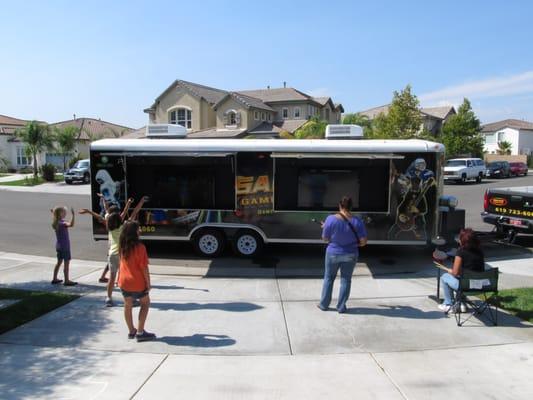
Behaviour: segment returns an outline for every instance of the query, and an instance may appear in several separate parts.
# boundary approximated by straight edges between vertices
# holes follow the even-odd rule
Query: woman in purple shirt
[[[352,199],[344,195],[339,204],[339,213],[328,216],[326,220],[323,224],[323,230],[322,237],[328,244],[325,257],[325,268],[324,279],[321,298],[320,302],[317,306],[323,311],[327,311],[330,305],[334,280],[340,268],[341,280],[337,310],[340,314],[346,312],[346,303],[349,297],[353,272],[355,266],[358,258],[358,248],[366,245],[367,241],[367,233],[364,224],[359,218],[355,217],[351,214],[352,204]]]

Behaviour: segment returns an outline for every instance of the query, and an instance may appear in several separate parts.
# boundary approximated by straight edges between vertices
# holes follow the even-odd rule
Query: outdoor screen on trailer
[[[339,200],[344,196],[350,196],[353,202],[353,206],[357,209],[359,201],[359,181],[358,172],[353,170],[332,170],[321,169],[317,170],[305,170],[299,174],[298,187],[298,208],[333,208],[337,207]]]

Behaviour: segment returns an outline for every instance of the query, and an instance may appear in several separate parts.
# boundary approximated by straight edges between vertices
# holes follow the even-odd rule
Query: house
[[[93,141],[106,138],[119,138],[134,131],[135,129],[98,119],[90,118],[76,118],[74,115],[74,119],[53,123],[49,125],[52,131],[56,129],[63,129],[68,126],[73,126],[77,128],[78,134],[76,138],[76,142],[74,154],[80,157],[88,157],[90,143]],[[45,162],[53,164],[62,169],[63,165],[63,156],[58,152],[46,152]]]
[[[0,158],[4,160],[8,169],[17,170],[27,167],[32,163],[31,158],[26,155],[24,145],[16,138],[15,134],[17,130],[24,127],[28,121],[4,115],[0,115]]]
[[[149,124],[179,124],[188,129],[188,138],[234,138],[249,136],[277,137],[282,130],[293,133],[312,117],[317,116],[331,123],[339,123],[343,109],[342,105],[334,102],[330,97],[313,97],[293,88],[270,88],[254,90],[227,91],[177,79],[158,97],[150,107],[144,110],[149,116]]]
[[[484,137],[484,151],[490,154],[498,154],[499,142],[506,141],[511,143],[511,155],[530,155],[533,151],[533,122],[515,119],[508,119],[483,125],[481,133]]]
[[[452,115],[456,114],[455,108],[452,106],[444,106],[442,107],[429,107],[421,108],[420,111],[422,122],[421,130],[426,130],[430,132],[435,136],[437,136],[441,133],[442,126],[448,119]],[[358,113],[367,117],[371,120],[375,119],[378,115],[382,113],[386,115],[388,112],[390,104],[373,108]]]
[[[78,133],[74,154],[84,157],[88,157],[89,151],[89,146],[91,141],[103,138],[114,138],[122,136],[134,130],[131,128],[97,119],[89,118],[75,118],[70,120],[49,124],[49,126],[52,131],[56,128],[60,129],[69,126],[74,126],[78,129]],[[16,130],[24,127],[28,121],[2,115],[0,115],[0,154],[7,162],[8,169],[19,170],[31,166],[33,160],[26,155],[24,143],[15,135]],[[56,151],[47,151],[37,155],[38,164],[51,163],[62,169],[63,165],[63,156]],[[39,121],[41,123],[45,124],[45,122]]]

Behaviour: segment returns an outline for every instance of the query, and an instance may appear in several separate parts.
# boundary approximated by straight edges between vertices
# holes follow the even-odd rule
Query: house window
[[[288,108],[283,108],[282,111],[282,117],[283,119],[287,119],[288,117]]]
[[[29,157],[26,156],[25,148],[23,147],[17,147],[17,165],[24,166],[30,165]]]
[[[229,109],[231,110],[227,110],[224,114],[224,125],[227,127],[234,128],[239,125],[240,125],[241,121],[241,118],[240,113],[233,109]]]
[[[325,111],[325,118],[328,122],[330,117],[330,112],[329,108],[326,108]]]
[[[300,107],[295,107],[294,110],[294,118],[299,119],[300,117]]]
[[[485,137],[485,143],[488,144],[496,144],[496,134],[494,133],[490,133],[492,134],[486,134]]]
[[[498,141],[499,142],[503,141],[505,138],[505,132],[502,131],[497,133]]]
[[[269,113],[268,112],[267,117],[268,121],[271,121],[271,114]]]
[[[182,108],[178,108],[170,111],[169,122],[171,124],[177,124],[182,126],[188,129],[192,129],[192,113],[190,109]]]
[[[264,121],[266,120],[265,113],[266,112],[262,112],[261,115],[261,120]]]
[[[228,115],[228,124],[231,125],[235,125],[237,124],[236,117],[236,113],[234,112],[230,112]]]
[[[254,118],[255,120],[259,120],[259,113],[260,112],[256,111],[254,113]]]

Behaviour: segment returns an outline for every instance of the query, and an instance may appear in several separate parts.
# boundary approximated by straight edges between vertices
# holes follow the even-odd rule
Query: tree
[[[510,155],[511,153],[512,147],[512,143],[508,141],[501,141],[499,142],[498,143],[498,153],[501,155]]]
[[[420,112],[419,102],[417,97],[411,93],[411,86],[407,85],[401,92],[394,91],[393,95],[393,99],[389,108],[387,114],[381,113],[372,121],[372,136],[376,138],[396,138],[407,139],[419,136],[421,130],[422,118]]]
[[[317,116],[313,117],[294,133],[295,139],[324,139],[326,126],[328,125],[328,121],[322,120]]]
[[[37,155],[45,150],[53,149],[54,136],[50,132],[50,127],[46,124],[42,124],[35,121],[30,121],[22,128],[17,131],[17,135],[26,145],[26,154],[32,157],[33,161],[33,172],[34,178],[36,181],[38,174]]]
[[[63,157],[63,171],[66,171],[66,160],[67,156],[71,154],[75,148],[76,140],[78,136],[79,132],[77,126],[70,125],[63,128],[55,128],[55,138],[57,142],[58,148],[60,152]]]
[[[446,155],[448,158],[462,155],[469,155],[475,157],[482,157],[484,141],[481,132],[481,127],[480,122],[473,111],[469,100],[465,97],[456,115],[452,115],[444,124],[442,128],[442,142],[446,148]]]
[[[352,124],[357,125],[363,128],[363,132],[365,137],[371,137],[372,135],[371,120],[365,115],[358,113],[348,113],[343,117],[342,124]]]

